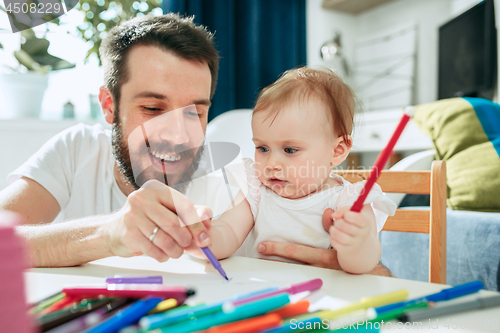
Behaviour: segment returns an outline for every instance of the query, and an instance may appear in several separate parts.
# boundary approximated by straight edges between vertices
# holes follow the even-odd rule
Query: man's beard
[[[174,178],[156,170],[155,166],[151,165],[143,170],[135,179],[130,157],[129,146],[123,137],[122,126],[119,116],[119,108],[117,106],[112,127],[112,151],[118,165],[120,173],[131,186],[136,190],[140,188],[147,180],[155,179],[173,188],[182,193],[184,193],[189,183],[192,179],[192,176],[197,169],[204,149],[204,145],[194,149],[186,147],[182,145],[172,146],[168,143],[164,143],[156,144],[150,148],[150,142],[146,141],[146,145],[141,145],[148,148],[137,153],[137,158],[151,158],[149,150],[158,151],[164,151],[164,149],[157,149],[160,148],[170,147],[169,151],[177,153],[181,156],[181,160],[186,159],[191,159],[191,163],[178,179],[171,179]]]

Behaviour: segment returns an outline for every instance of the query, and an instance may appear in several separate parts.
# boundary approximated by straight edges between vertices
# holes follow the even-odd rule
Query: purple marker
[[[219,261],[218,260],[214,255],[211,250],[207,247],[200,247],[200,248],[204,253],[207,258],[217,271],[227,280],[228,280],[227,276],[225,272],[222,268]]]
[[[145,277],[110,277],[106,278],[106,283],[111,284],[161,284],[163,283],[162,276],[149,276]]]

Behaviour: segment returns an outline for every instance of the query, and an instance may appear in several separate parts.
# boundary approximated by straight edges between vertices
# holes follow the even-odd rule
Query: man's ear
[[[352,140],[350,136],[348,136],[349,143],[345,142],[344,138],[341,136],[334,141],[332,157],[331,164],[331,166],[337,166],[341,164],[347,157],[349,153],[351,148],[351,144]]]
[[[101,87],[100,88],[99,94],[98,96],[104,117],[107,123],[112,124],[113,124],[114,120],[115,110],[115,102],[113,97],[108,89],[103,86]]]

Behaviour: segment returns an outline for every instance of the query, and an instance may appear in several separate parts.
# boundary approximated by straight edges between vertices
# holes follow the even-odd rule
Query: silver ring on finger
[[[159,229],[159,228],[157,225],[153,231],[153,232],[149,237],[149,239],[152,243],[153,241],[156,236]]]

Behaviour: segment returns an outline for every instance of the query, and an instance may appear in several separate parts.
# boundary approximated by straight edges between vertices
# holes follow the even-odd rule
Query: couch
[[[457,285],[476,280],[482,281],[486,289],[500,291],[500,213],[466,211],[452,210],[448,207],[447,212],[447,285]],[[382,231],[380,237],[383,251],[381,260],[392,272],[398,278],[423,281],[428,281],[429,257],[429,235],[386,231]]]
[[[454,209],[447,208],[447,283],[453,285],[460,284],[474,280],[481,280],[488,290],[500,290],[500,117],[500,105],[484,99],[476,98],[453,98],[416,106],[413,121],[419,129],[431,138],[435,151],[427,153],[419,153],[402,161],[393,167],[403,169],[408,167],[426,169],[430,167],[433,157],[446,161],[448,198],[446,204]],[[427,281],[428,271],[428,234],[406,234],[384,231],[381,235],[383,251],[382,260],[393,272],[397,277],[409,279]],[[407,200],[406,205],[421,204]]]

